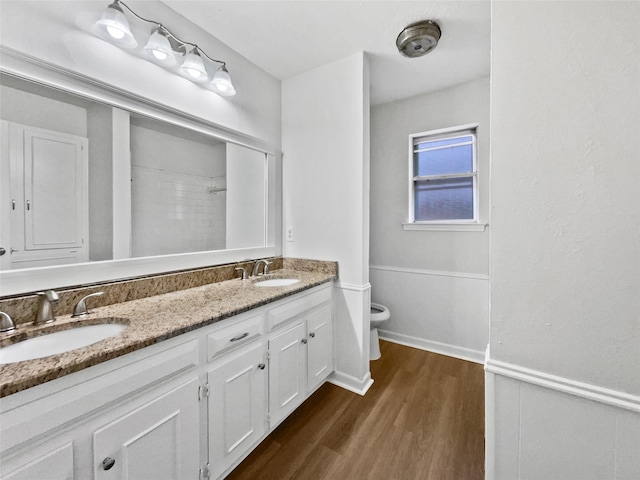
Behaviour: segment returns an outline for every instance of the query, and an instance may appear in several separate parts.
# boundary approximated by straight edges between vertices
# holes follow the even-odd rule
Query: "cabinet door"
[[[245,453],[264,435],[266,428],[267,401],[266,396],[267,384],[264,343],[260,342],[243,353],[230,354],[208,373],[209,393],[209,460],[212,479],[217,478]]]
[[[73,480],[73,446],[70,442],[38,458],[7,475],[1,474],[2,480],[32,480],[36,479],[59,480]],[[3,467],[0,471],[3,472]]]
[[[154,480],[197,479],[199,474],[199,408],[197,396],[198,382],[196,378],[166,393],[97,430],[93,436],[95,480]],[[115,461],[111,467],[104,466],[102,462],[109,459]]]
[[[299,322],[286,330],[269,338],[269,401],[270,425],[274,426],[291,413],[306,398],[306,379],[307,365],[306,330],[304,322]]]
[[[334,369],[333,364],[333,329],[332,308],[330,304],[311,314],[307,318],[308,346],[308,365],[307,386],[309,393],[319,386],[323,381]]]

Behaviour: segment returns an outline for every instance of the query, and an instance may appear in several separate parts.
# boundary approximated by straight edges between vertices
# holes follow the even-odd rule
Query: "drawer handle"
[[[249,332],[245,332],[245,333],[238,335],[230,339],[230,342],[233,342],[238,341],[249,336]]]
[[[115,463],[115,459],[108,457],[106,457],[102,462],[102,466],[103,470],[109,470],[113,467]]]
[[[308,335],[312,338],[314,338],[316,334],[313,332]]]

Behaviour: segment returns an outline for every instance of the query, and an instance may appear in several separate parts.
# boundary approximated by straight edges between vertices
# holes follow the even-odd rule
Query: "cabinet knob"
[[[0,247],[0,256],[4,255],[6,253],[6,249],[2,247]]]
[[[307,339],[305,339],[307,338],[303,339],[300,341],[304,344],[307,344]]]
[[[115,459],[114,459],[110,457],[106,457],[102,462],[102,466],[103,470],[109,470],[113,467],[115,463]]]
[[[314,333],[316,332],[312,332],[308,335],[312,338],[314,338],[316,334]]]
[[[259,363],[261,364],[258,364],[257,368],[261,370],[264,370],[266,366],[264,363]]]

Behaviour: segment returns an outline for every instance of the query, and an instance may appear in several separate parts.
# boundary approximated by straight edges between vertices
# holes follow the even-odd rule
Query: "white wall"
[[[369,293],[368,273],[369,163],[369,81],[367,60],[363,53],[359,53],[288,79],[282,83],[283,126],[284,226],[294,228],[294,242],[285,242],[284,252],[286,256],[339,261],[339,286],[336,290],[336,367],[341,380],[347,387],[363,392],[369,385],[368,337]]]
[[[89,147],[89,184],[88,188],[89,206],[89,261],[109,260],[113,258],[113,162],[113,136],[111,128],[113,123],[113,108],[93,102],[87,109]]]
[[[404,231],[402,225],[408,219],[408,136],[414,133],[474,123],[478,124],[478,166],[480,222],[489,221],[489,78],[487,77],[431,93],[373,107],[371,111],[371,270],[372,300],[390,307],[391,317],[380,333],[383,337],[435,351],[481,362],[488,342],[489,321],[488,304],[489,232],[415,231]]]
[[[640,3],[636,2],[493,2],[491,113],[492,139],[491,347],[487,365],[487,462],[488,478],[628,479],[640,477],[640,234],[640,151],[636,143],[640,135]]]
[[[264,153],[227,143],[226,150],[226,171],[227,201],[226,248],[241,248],[252,247],[265,244],[266,208],[266,201],[265,178],[267,166]]]
[[[0,118],[13,122],[25,125],[83,137],[87,137],[87,110],[81,107],[6,86],[0,84],[0,100],[2,107],[0,111]]]

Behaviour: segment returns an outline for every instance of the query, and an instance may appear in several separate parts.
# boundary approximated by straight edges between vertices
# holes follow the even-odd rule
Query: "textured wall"
[[[629,393],[640,394],[640,198],[640,151],[636,142],[640,135],[640,36],[636,33],[640,20],[640,2],[497,2],[494,8],[492,60],[492,133],[491,354],[497,359]]]

